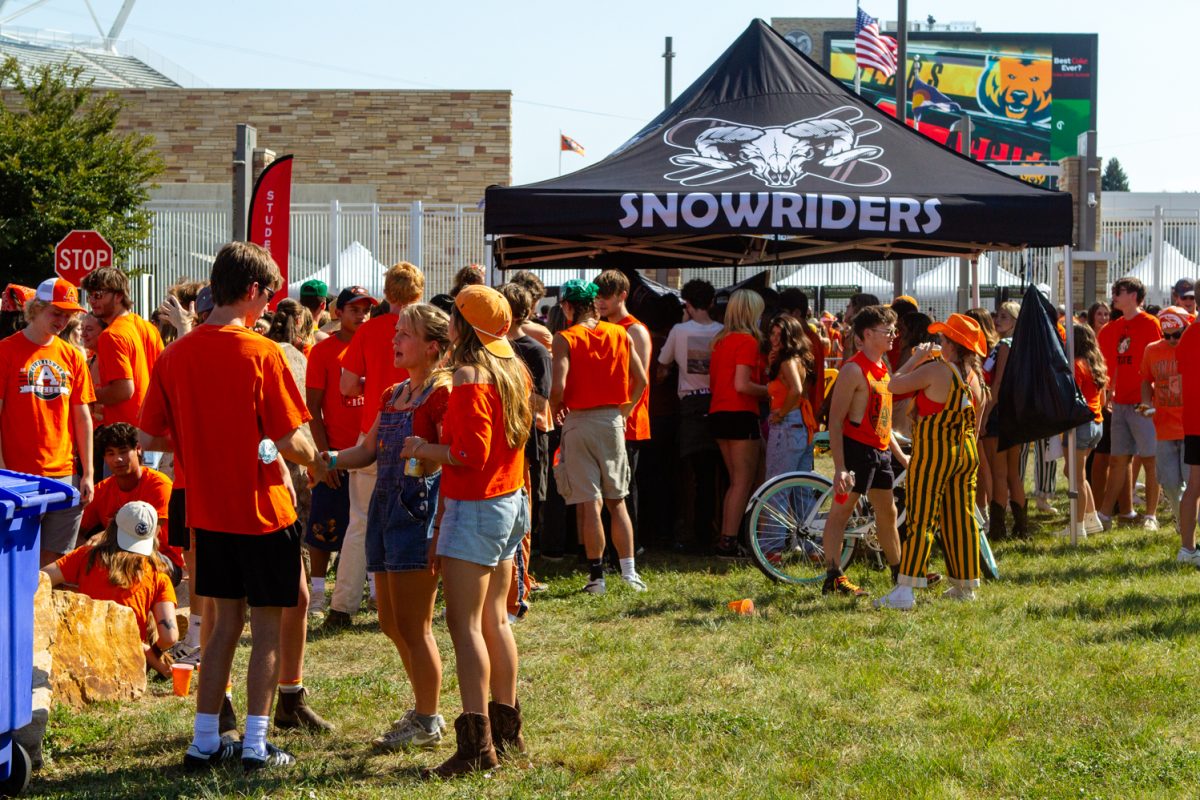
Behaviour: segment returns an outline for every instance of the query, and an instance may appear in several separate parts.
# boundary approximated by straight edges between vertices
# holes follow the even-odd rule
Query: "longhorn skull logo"
[[[714,118],[692,118],[674,125],[664,135],[664,142],[692,153],[671,156],[670,163],[684,168],[663,176],[686,186],[712,185],[749,173],[771,188],[793,187],[808,175],[850,186],[874,186],[887,182],[892,175],[887,168],[874,161],[885,152],[880,146],[859,144],[861,138],[882,129],[880,122],[863,118],[862,111],[850,106],[843,106],[816,117],[796,121],[786,125],[761,127]]]

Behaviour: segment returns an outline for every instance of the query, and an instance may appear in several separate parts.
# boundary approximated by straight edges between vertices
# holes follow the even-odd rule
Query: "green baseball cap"
[[[328,295],[328,285],[320,280],[312,279],[303,283],[300,289],[300,298],[318,298],[325,299]]]

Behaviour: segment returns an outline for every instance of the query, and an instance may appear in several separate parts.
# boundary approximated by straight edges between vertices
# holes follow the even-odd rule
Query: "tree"
[[[0,64],[0,122],[0,273],[13,281],[32,286],[53,275],[53,252],[56,244],[72,229],[96,229],[113,245],[115,262],[120,265],[129,252],[146,243],[151,231],[151,214],[145,209],[153,179],[163,171],[163,161],[153,149],[153,137],[136,133],[121,134],[115,131],[122,105],[115,93],[94,93],[91,81],[82,80],[82,68],[63,65],[43,65],[26,73],[13,57]]]
[[[1121,166],[1118,159],[1114,158],[1107,162],[1101,180],[1101,190],[1106,192],[1109,191],[1129,191],[1129,184],[1127,175]]]

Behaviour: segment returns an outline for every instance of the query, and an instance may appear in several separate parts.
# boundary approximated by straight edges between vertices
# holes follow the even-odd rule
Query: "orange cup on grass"
[[[746,598],[747,599],[736,600],[729,602],[728,606],[730,610],[742,615],[753,615],[755,611],[754,603],[752,599]]]
[[[190,664],[177,664],[172,664],[173,691],[176,696],[185,697],[189,694],[192,677],[195,667]]]

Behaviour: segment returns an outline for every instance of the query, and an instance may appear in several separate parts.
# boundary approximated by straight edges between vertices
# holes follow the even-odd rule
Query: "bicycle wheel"
[[[798,472],[784,474],[771,480],[756,492],[747,511],[747,540],[755,562],[768,578],[779,582],[805,584],[823,580],[825,575],[825,552],[822,541],[827,515],[833,504],[832,481],[816,473]],[[860,502],[848,523],[839,565],[844,569],[852,556],[856,539],[855,530],[868,526],[859,513],[863,506]]]

